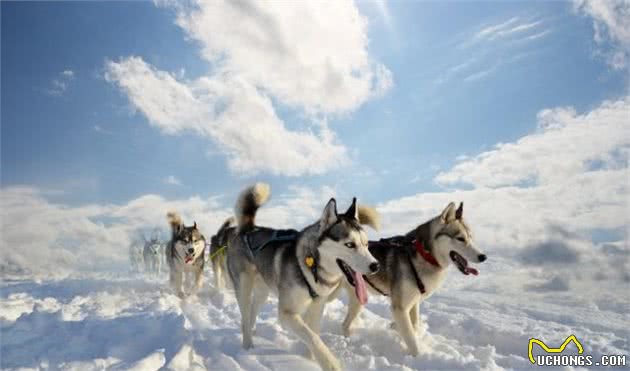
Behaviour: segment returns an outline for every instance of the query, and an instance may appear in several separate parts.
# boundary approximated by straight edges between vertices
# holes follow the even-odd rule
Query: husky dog
[[[252,347],[252,334],[258,312],[271,290],[278,294],[278,314],[280,322],[286,326],[302,341],[324,370],[340,370],[340,364],[319,336],[321,316],[329,295],[335,291],[344,277],[355,289],[355,294],[360,302],[365,302],[368,292],[362,275],[375,273],[379,267],[378,261],[369,253],[367,235],[359,223],[356,199],[344,214],[338,214],[335,199],[331,199],[325,207],[320,220],[300,231],[277,230],[255,226],[256,211],[270,198],[270,187],[266,184],[258,183],[245,189],[239,196],[236,206],[237,229],[229,241],[227,266],[234,287],[241,314],[242,345],[246,350]]]
[[[141,267],[143,260],[143,252],[141,244],[138,240],[135,240],[130,243],[129,247],[129,251],[130,267],[131,272],[137,273],[141,271]]]
[[[412,355],[418,355],[418,345],[416,339],[416,334],[419,317],[418,308],[420,303],[432,295],[443,282],[448,267],[452,262],[464,275],[479,274],[476,269],[468,265],[468,261],[480,263],[486,260],[486,255],[475,248],[470,229],[463,219],[463,203],[456,209],[455,203],[450,203],[441,214],[402,236],[369,242],[369,251],[379,262],[382,268],[374,275],[364,278],[373,292],[390,297],[394,326],[403,339]],[[364,305],[349,292],[349,310],[343,324],[344,335],[349,336],[352,323]]]
[[[229,238],[235,233],[236,229],[235,224],[236,222],[234,217],[229,217],[221,226],[215,235],[211,236],[211,241],[209,255],[213,269],[215,282],[215,288],[219,289],[223,289],[226,276],[227,276],[227,246]]]
[[[145,272],[147,273],[160,274],[161,270],[162,261],[163,253],[162,245],[158,239],[153,238],[150,240],[145,242],[143,252],[144,261],[145,265]]]
[[[186,227],[183,223],[181,218],[177,213],[169,212],[167,218],[172,230],[172,236],[167,246],[166,253],[167,262],[170,269],[170,283],[176,293],[180,298],[184,298],[183,283],[183,277],[184,273],[194,273],[194,282],[191,294],[196,294],[201,287],[203,274],[204,260],[205,239],[197,227],[196,221],[192,226]]]

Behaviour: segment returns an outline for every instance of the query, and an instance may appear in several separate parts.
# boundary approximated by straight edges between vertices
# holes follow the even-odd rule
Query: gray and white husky
[[[216,234],[211,237],[211,241],[209,253],[209,258],[213,268],[215,283],[215,288],[220,289],[224,288],[227,275],[227,247],[229,238],[236,232],[235,222],[236,224],[235,217],[230,217],[224,221],[224,222],[218,230]]]
[[[439,215],[402,236],[369,242],[369,251],[379,261],[381,268],[376,274],[365,278],[372,292],[390,297],[394,325],[406,344],[410,355],[418,355],[418,347],[416,335],[419,318],[418,308],[420,303],[430,297],[442,285],[448,266],[452,263],[465,275],[477,275],[478,271],[469,265],[468,261],[480,263],[486,260],[486,256],[475,247],[470,229],[463,219],[463,203],[456,209],[455,203],[450,203]],[[352,323],[364,305],[349,292],[349,310],[343,324],[344,335],[349,336]]]
[[[185,226],[179,214],[172,212],[168,212],[167,218],[172,230],[172,236],[166,248],[166,257],[167,263],[170,269],[170,283],[176,294],[181,298],[185,296],[183,288],[183,277],[185,273],[190,273],[194,274],[194,281],[191,294],[196,294],[202,286],[204,263],[205,238],[198,229],[196,222],[191,226]]]
[[[161,273],[161,269],[164,252],[162,247],[162,243],[156,239],[152,239],[145,242],[143,251],[143,255],[145,266],[145,273],[149,273],[158,275]]]
[[[270,195],[268,184],[258,183],[241,192],[236,205],[237,231],[228,241],[228,272],[233,283],[241,315],[242,344],[245,349],[253,347],[252,335],[258,311],[267,298],[270,290],[278,294],[278,314],[280,322],[289,329],[302,341],[323,370],[341,370],[340,363],[319,336],[321,315],[328,298],[338,287],[344,278],[355,286],[355,294],[362,303],[368,298],[363,276],[377,271],[380,265],[368,250],[368,237],[359,222],[356,198],[345,214],[338,214],[335,199],[331,199],[325,207],[319,220],[300,231],[278,230],[255,226],[255,218],[258,208],[266,202]]]

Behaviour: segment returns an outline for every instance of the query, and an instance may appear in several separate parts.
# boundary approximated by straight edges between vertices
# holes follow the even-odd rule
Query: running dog
[[[145,242],[143,251],[143,255],[145,266],[145,273],[150,273],[158,275],[161,273],[162,257],[164,253],[162,247],[162,245],[158,239],[153,238],[150,240]]]
[[[181,217],[176,212],[168,212],[167,218],[172,230],[172,236],[166,248],[166,255],[167,263],[170,269],[170,283],[176,294],[181,298],[185,296],[183,288],[183,274],[189,272],[194,274],[194,281],[191,295],[196,294],[202,285],[204,262],[205,238],[198,229],[196,222],[191,226],[185,226],[182,221]]]
[[[370,287],[370,291],[390,297],[394,326],[406,343],[409,353],[415,356],[418,352],[416,334],[419,317],[418,308],[420,303],[430,297],[440,286],[445,278],[448,266],[452,263],[465,275],[478,275],[478,270],[468,265],[469,261],[480,263],[486,260],[486,255],[475,248],[470,228],[463,219],[463,203],[456,209],[455,203],[450,203],[440,215],[419,226],[405,235],[369,242],[369,251],[379,261],[381,269],[375,274],[364,279]],[[343,324],[344,335],[349,336],[352,324],[364,304],[349,292],[349,309]]]
[[[329,296],[336,291],[344,277],[354,287],[357,300],[363,304],[367,299],[367,289],[363,277],[379,270],[379,262],[368,252],[368,238],[359,221],[355,198],[345,214],[338,214],[335,199],[330,199],[319,220],[300,231],[290,230],[279,230],[255,226],[256,211],[269,199],[270,189],[267,184],[259,183],[245,189],[239,196],[236,206],[237,229],[228,241],[228,271],[234,287],[241,314],[242,345],[246,349],[253,347],[252,334],[258,312],[267,299],[270,290],[278,294],[278,314],[280,322],[287,327],[302,341],[323,370],[341,370],[340,363],[319,336],[321,315]],[[370,224],[371,220],[365,220],[365,224]]]

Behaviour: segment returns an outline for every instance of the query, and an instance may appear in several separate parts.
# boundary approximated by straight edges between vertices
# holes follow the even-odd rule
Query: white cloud
[[[70,83],[74,78],[74,72],[71,70],[64,70],[55,78],[50,82],[50,87],[45,90],[46,93],[53,96],[61,96],[65,93],[68,88]]]
[[[179,9],[177,22],[191,37],[199,42],[205,59],[215,63],[220,71],[233,73],[259,88],[263,89],[285,104],[302,107],[310,111],[329,113],[347,112],[355,109],[374,94],[388,88],[391,84],[391,74],[386,67],[370,59],[367,50],[367,21],[352,1],[345,0],[332,3],[315,1],[290,3],[282,2],[273,2],[262,4],[252,1],[234,3],[229,1],[200,1],[194,7]]]
[[[175,185],[178,186],[182,185],[181,181],[179,179],[172,175],[168,175],[164,180],[164,183],[171,185]]]
[[[245,80],[228,73],[198,79],[194,81],[180,81],[169,73],[157,70],[136,56],[121,61],[108,63],[106,79],[117,84],[127,95],[132,104],[149,119],[150,124],[171,135],[189,131],[209,138],[226,154],[230,169],[241,174],[255,174],[265,171],[280,175],[296,176],[306,174],[319,174],[349,162],[345,147],[337,143],[335,135],[324,123],[310,131],[290,131],[276,114],[271,99]]]
[[[493,41],[498,39],[519,36],[530,33],[531,31],[538,30],[543,23],[542,21],[522,22],[518,17],[514,17],[499,24],[484,27],[473,36],[473,40],[479,41],[480,40]]]
[[[541,185],[550,184],[599,168],[613,170],[627,167],[627,157],[630,152],[630,126],[628,126],[630,114],[630,98],[626,98],[617,101],[605,102],[595,109],[585,114],[577,114],[573,108],[560,108],[543,110],[538,115],[538,130],[534,134],[528,135],[513,143],[500,143],[491,150],[459,163],[453,168],[438,175],[435,181],[444,185],[465,183],[480,187],[496,187],[531,182]]]
[[[254,174],[264,171],[282,175],[320,174],[348,163],[348,153],[322,118],[332,114],[340,114],[353,111],[370,98],[383,94],[392,86],[391,72],[384,66],[370,59],[367,50],[367,22],[351,1],[295,3],[270,3],[263,6],[254,2],[201,1],[190,7],[175,3],[177,22],[190,37],[198,42],[204,58],[213,64],[213,74],[191,81],[156,69],[135,56],[107,63],[106,79],[118,85],[127,95],[133,106],[145,115],[151,124],[169,135],[190,131],[210,138],[227,157],[230,169],[241,174]],[[292,107],[304,113],[309,126],[300,125],[297,130],[289,130],[276,112],[274,104]]]
[[[603,52],[607,58],[610,65],[616,69],[624,69],[629,67],[628,63],[630,56],[630,1],[626,0],[596,1],[598,0],[574,0],[575,9],[593,18],[594,36],[595,42],[604,48],[608,48],[611,50]]]

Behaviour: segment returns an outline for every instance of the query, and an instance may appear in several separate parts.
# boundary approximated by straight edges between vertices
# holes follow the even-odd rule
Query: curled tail
[[[235,226],[236,222],[235,218],[232,216],[226,219],[220,227],[217,232],[217,235],[223,234],[225,230],[230,227]]]
[[[257,183],[248,187],[241,192],[237,200],[235,208],[235,214],[237,219],[237,223],[239,231],[247,230],[255,225],[255,218],[257,210],[270,198],[270,186],[265,183]]]
[[[183,224],[181,216],[176,212],[174,211],[170,211],[168,212],[167,213],[167,220],[173,232],[175,232],[179,227],[179,226]]]
[[[377,231],[380,229],[380,214],[376,210],[376,209],[366,205],[358,205],[358,215],[359,223],[363,225],[368,225]]]

